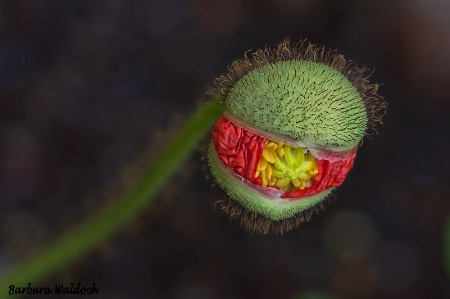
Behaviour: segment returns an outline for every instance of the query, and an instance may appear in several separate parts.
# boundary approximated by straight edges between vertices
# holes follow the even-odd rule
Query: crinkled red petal
[[[248,131],[234,124],[226,118],[222,116],[215,124],[212,131],[212,138],[217,153],[222,162],[241,176],[255,184],[261,185],[261,178],[254,178],[257,166],[266,143],[267,139]]]

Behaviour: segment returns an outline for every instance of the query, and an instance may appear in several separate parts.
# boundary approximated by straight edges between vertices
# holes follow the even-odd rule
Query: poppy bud
[[[228,74],[217,79],[217,93],[224,99],[226,107],[224,114],[215,124],[212,133],[212,141],[209,147],[209,162],[211,170],[219,185],[230,197],[219,202],[221,209],[237,219],[248,229],[264,233],[271,231],[282,233],[296,227],[321,207],[333,190],[343,182],[355,159],[357,148],[363,137],[373,131],[376,123],[380,123],[386,106],[382,99],[377,93],[378,85],[369,83],[366,75],[367,69],[356,67],[335,51],[327,51],[323,48],[302,42],[292,46],[287,39],[275,49],[258,50],[242,60],[235,61],[229,68]]]

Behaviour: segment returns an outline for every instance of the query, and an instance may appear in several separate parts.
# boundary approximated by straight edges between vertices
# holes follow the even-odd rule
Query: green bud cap
[[[365,134],[368,121],[366,110],[361,96],[358,91],[347,78],[336,70],[326,65],[315,62],[302,60],[289,60],[269,64],[251,71],[235,84],[228,93],[226,100],[227,114],[249,126],[278,136],[287,137],[295,141],[301,141],[306,147],[325,148],[332,150],[347,150],[356,147]]]
[[[287,39],[275,49],[258,50],[242,60],[236,61],[229,67],[229,73],[217,79],[216,83],[220,88],[219,92],[226,101],[226,116],[251,130],[298,147],[318,148],[336,151],[346,151],[357,146],[366,133],[370,134],[384,113],[385,103],[377,93],[378,84],[369,84],[366,74],[367,69],[354,67],[352,61],[348,61],[335,50],[329,51],[311,44],[305,46],[304,41],[296,45],[291,45]]]

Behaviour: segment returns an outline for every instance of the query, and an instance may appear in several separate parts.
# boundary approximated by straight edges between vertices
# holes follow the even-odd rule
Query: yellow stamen
[[[263,171],[259,174],[261,174],[262,186],[266,187],[268,183],[266,175],[266,173],[267,172]]]
[[[272,171],[273,173],[272,168],[270,165],[271,164],[268,164],[266,170],[266,175],[268,180],[270,181],[272,177]]]
[[[262,154],[264,158],[267,162],[274,163],[275,159],[274,154],[273,152],[268,150],[269,149],[264,149]]]
[[[277,154],[281,157],[283,157],[285,153],[283,147],[279,147],[278,149],[277,147]]]
[[[258,168],[257,169],[262,171],[266,169],[267,165],[267,161],[263,159],[261,159],[258,164]]]
[[[283,157],[285,153],[283,147],[284,144],[281,142],[276,142],[277,147],[276,151],[277,151],[278,156]]]
[[[277,149],[277,145],[273,142],[269,142],[266,146],[265,148],[271,151],[273,151]]]
[[[300,189],[303,190],[305,187],[305,181],[301,181],[300,185]]]

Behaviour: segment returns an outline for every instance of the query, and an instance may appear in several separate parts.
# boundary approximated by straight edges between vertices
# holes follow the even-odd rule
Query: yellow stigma
[[[278,187],[286,192],[292,191],[296,189],[303,189],[311,186],[313,177],[318,173],[318,168],[316,159],[304,148],[293,148],[280,142],[269,141],[266,144],[256,170],[255,178],[259,177],[261,178],[262,186]]]

